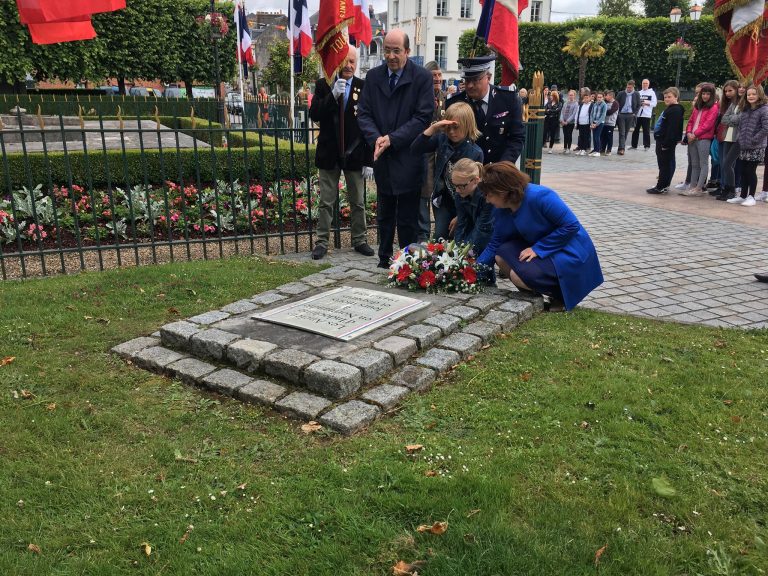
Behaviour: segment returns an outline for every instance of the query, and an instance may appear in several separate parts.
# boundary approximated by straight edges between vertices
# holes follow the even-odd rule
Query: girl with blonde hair
[[[483,167],[482,163],[463,157],[454,164],[451,179],[456,192],[455,198],[457,221],[454,237],[457,242],[472,244],[475,255],[479,255],[487,245],[493,232],[492,205],[486,202],[485,198],[478,188],[482,177]]]

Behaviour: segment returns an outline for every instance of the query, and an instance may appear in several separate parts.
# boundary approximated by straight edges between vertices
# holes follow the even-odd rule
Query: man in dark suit
[[[446,101],[446,108],[458,102],[465,102],[473,107],[478,128],[483,134],[476,142],[483,151],[485,164],[502,161],[516,162],[520,155],[525,141],[525,132],[522,119],[522,103],[514,87],[501,87],[490,84],[491,70],[495,59],[494,55],[459,59],[465,84],[465,89]]]
[[[393,251],[393,244],[396,228],[400,247],[404,247],[417,240],[420,191],[424,176],[424,157],[410,153],[410,144],[429,124],[434,112],[434,97],[431,73],[407,59],[410,52],[408,36],[399,28],[386,33],[383,45],[385,64],[371,69],[367,74],[358,110],[358,123],[364,138],[374,150],[374,174],[377,186],[377,218],[380,240],[378,252],[380,268],[388,268]]]
[[[357,62],[357,50],[350,46],[348,55],[336,80],[331,88],[323,77],[317,81],[315,92],[309,112],[312,121],[318,123],[320,128],[316,149],[315,163],[319,171],[320,201],[318,217],[316,245],[312,252],[312,258],[316,260],[324,257],[327,253],[333,209],[338,197],[340,175],[343,170],[347,188],[347,198],[350,208],[350,221],[352,245],[355,251],[366,256],[373,256],[374,252],[367,242],[363,182],[364,176],[372,177],[372,152],[363,139],[357,121],[358,105],[365,81],[354,76]]]

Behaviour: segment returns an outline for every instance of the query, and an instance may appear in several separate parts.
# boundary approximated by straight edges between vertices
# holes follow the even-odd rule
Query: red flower
[[[427,270],[422,273],[418,278],[418,282],[421,287],[425,289],[434,284],[436,279],[435,274],[431,271]]]
[[[444,249],[444,245],[441,243],[428,243],[427,246],[428,251],[432,253],[437,252],[442,252]]]
[[[463,267],[461,271],[465,281],[471,284],[475,283],[477,279],[477,275],[475,270],[470,267]]]
[[[397,280],[400,282],[406,282],[409,277],[412,273],[412,270],[409,265],[405,264],[399,270],[397,274]]]

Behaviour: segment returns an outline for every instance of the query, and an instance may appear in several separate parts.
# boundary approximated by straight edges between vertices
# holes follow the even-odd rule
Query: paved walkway
[[[627,155],[596,158],[544,154],[542,183],[557,190],[578,216],[596,244],[606,281],[582,303],[583,307],[653,318],[718,326],[753,328],[768,328],[768,285],[756,282],[753,272],[768,271],[768,202],[749,208],[719,202],[710,197],[691,198],[674,195],[653,196],[645,193],[645,189],[655,184],[656,162],[654,152],[628,151]],[[367,260],[350,251],[329,253],[328,262],[335,263]],[[687,165],[685,147],[678,147],[676,183],[683,179]],[[305,253],[297,258],[306,261],[310,257]]]

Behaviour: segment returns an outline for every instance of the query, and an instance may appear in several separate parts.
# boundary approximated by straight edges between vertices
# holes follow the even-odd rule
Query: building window
[[[395,23],[399,21],[399,0],[394,0],[392,5],[393,7],[392,9],[393,13],[392,18]]]
[[[448,16],[448,0],[437,0],[436,16],[440,16],[444,17]]]
[[[435,41],[434,58],[438,65],[442,70],[447,70],[447,37],[443,36],[436,36]]]
[[[541,22],[541,11],[543,2],[539,0],[535,0],[531,2],[530,11],[530,22]]]
[[[460,11],[460,18],[472,18],[472,0],[461,0]]]

